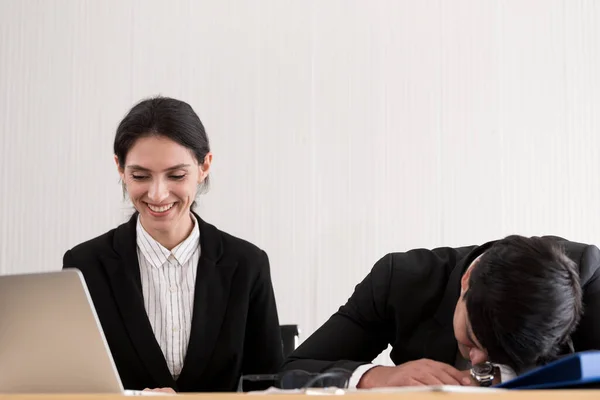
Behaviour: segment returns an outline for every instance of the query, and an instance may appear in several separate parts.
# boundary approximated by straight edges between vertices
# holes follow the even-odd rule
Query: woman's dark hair
[[[577,265],[567,255],[556,239],[535,237],[528,238],[514,235],[496,242],[483,255],[477,265],[473,267],[469,281],[469,288],[465,294],[466,307],[473,332],[487,352],[489,361],[510,366],[518,373],[554,360],[570,346],[572,351],[571,335],[578,324],[583,312],[582,295]]]
[[[209,141],[201,121],[190,105],[183,101],[167,97],[158,96],[141,101],[132,108],[120,123],[117,129],[114,141],[114,153],[117,157],[119,164],[123,169],[125,165],[125,160],[128,153],[138,139],[149,136],[158,136],[165,137],[189,149],[193,154],[199,164],[203,164],[206,156],[210,151]],[[199,193],[207,189],[209,182],[208,175],[199,189]]]

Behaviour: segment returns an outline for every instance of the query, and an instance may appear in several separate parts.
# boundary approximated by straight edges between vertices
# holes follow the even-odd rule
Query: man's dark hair
[[[496,363],[509,365],[518,373],[535,366],[544,364],[557,358],[561,351],[570,341],[570,337],[582,315],[582,293],[577,266],[566,254],[557,241],[551,238],[527,237],[513,235],[494,243],[482,256],[471,272],[469,288],[465,294],[466,308],[474,335],[487,351],[489,360]]]

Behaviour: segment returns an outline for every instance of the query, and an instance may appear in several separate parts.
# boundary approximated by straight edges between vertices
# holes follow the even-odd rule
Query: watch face
[[[488,362],[483,362],[485,363],[478,364],[474,366],[473,365],[473,370],[474,374],[481,376],[484,375],[491,375],[493,372],[493,366],[492,364]]]

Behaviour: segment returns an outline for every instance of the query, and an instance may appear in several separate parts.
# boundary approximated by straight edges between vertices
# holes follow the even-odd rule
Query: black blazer
[[[161,350],[156,340],[144,307],[136,245],[137,212],[128,222],[96,238],[81,244],[65,253],[63,263],[63,268],[78,268],[83,274],[121,379],[126,389],[170,387],[177,391],[235,391],[241,374],[276,373],[283,360],[281,337],[273,288],[271,283],[269,262],[266,253],[250,243],[224,233],[196,216],[199,223],[201,252],[197,272],[191,334],[183,368],[177,382],[172,378]]]
[[[299,369],[314,372],[321,372],[334,367],[343,368],[352,371],[361,365],[369,363],[390,344],[393,348],[390,357],[396,365],[423,358],[427,358],[453,365],[458,351],[453,329],[454,310],[460,295],[460,280],[469,265],[494,242],[479,247],[443,248],[432,250],[419,249],[403,253],[388,254],[376,263],[369,275],[356,288],[348,302],[294,352],[289,356],[284,366],[284,370]],[[556,237],[563,244],[568,254],[579,266],[584,296],[585,313],[577,330],[571,337],[576,351],[600,349],[600,252],[597,247],[571,242]]]

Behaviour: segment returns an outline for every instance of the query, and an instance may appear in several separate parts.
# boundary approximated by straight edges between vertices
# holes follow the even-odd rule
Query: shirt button
[[[177,287],[175,286],[171,286],[170,288],[170,292],[173,293],[177,292]]]
[[[179,327],[176,326],[172,328],[173,333],[174,332],[178,332],[179,331]]]

